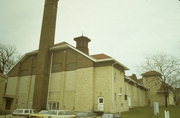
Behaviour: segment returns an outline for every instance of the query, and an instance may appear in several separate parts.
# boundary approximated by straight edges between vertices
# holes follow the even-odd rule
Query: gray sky
[[[180,2],[177,0],[59,0],[56,34],[56,43],[63,41],[65,41],[73,45],[75,45],[73,38],[83,34],[91,39],[89,46],[90,54],[104,53],[116,59],[131,69],[127,74],[136,73],[136,68],[134,67],[139,65],[147,55],[157,52],[162,52],[170,54],[180,58]],[[0,43],[8,45],[15,45],[20,53],[23,54],[38,48],[41,26],[43,12],[44,0],[0,0]]]

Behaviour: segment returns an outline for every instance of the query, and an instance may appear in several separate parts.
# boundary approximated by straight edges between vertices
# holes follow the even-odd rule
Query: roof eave
[[[113,59],[115,62],[122,66],[125,70],[129,70],[130,69],[118,61],[114,59]]]

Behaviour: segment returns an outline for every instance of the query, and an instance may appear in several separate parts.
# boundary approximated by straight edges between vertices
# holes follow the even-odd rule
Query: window
[[[13,112],[15,113],[19,113],[23,114],[24,112],[24,110],[20,109],[18,109]]]
[[[49,109],[52,110],[58,110],[59,108],[59,102],[49,102]]]
[[[116,100],[117,93],[115,91],[114,96],[114,100]]]
[[[100,103],[104,103],[104,98],[100,97],[98,101]]]
[[[25,110],[24,113],[29,113],[29,110]]]
[[[127,95],[123,96],[125,97],[125,100],[127,100]]]

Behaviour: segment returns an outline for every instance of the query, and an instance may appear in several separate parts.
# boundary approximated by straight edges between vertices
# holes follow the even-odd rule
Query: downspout
[[[18,71],[17,79],[16,90],[15,95],[16,95],[14,100],[13,103],[13,109],[16,109],[19,105],[19,85],[21,77],[20,75],[21,73],[21,63],[22,65],[21,61],[19,64]],[[12,109],[12,105],[11,108],[9,109]]]
[[[33,62],[34,60],[32,56],[31,58],[31,64],[30,75],[30,79],[28,88],[28,92],[27,103],[27,108],[29,108],[30,97],[31,89],[32,82],[33,70]],[[32,106],[31,105],[31,107],[32,107]]]
[[[114,65],[118,63],[116,62],[112,64],[112,77],[111,81],[112,79],[111,83],[112,87],[112,92],[111,90],[112,94],[111,98],[112,100],[112,111],[114,114]]]
[[[48,103],[50,94],[51,80],[51,76],[52,70],[51,72],[52,68],[53,54],[54,54],[52,50],[51,55],[50,65],[50,69],[49,72],[50,70],[49,75],[49,82],[48,91],[47,98],[46,109],[49,109],[49,104]]]
[[[64,68],[63,75],[63,84],[62,95],[63,93],[62,100],[62,109],[66,109],[66,107],[64,103],[65,99],[64,101],[65,96],[64,98],[65,93],[65,89],[66,77],[67,72],[66,68],[67,60],[67,51],[64,51],[63,54],[64,55],[63,62],[64,62],[63,65],[63,70]]]

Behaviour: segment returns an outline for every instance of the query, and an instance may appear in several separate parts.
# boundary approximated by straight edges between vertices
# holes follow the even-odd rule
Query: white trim
[[[100,104],[104,104],[104,97],[98,97],[98,103],[99,104],[100,103]],[[100,99],[103,99],[103,103],[102,103],[99,102]]]
[[[121,93],[116,94],[119,96],[120,96],[124,95]]]
[[[98,97],[98,107],[97,105],[98,109],[97,107],[98,111],[104,111],[104,105],[105,101],[104,103],[104,97]],[[102,103],[100,103],[100,99],[102,99]]]

